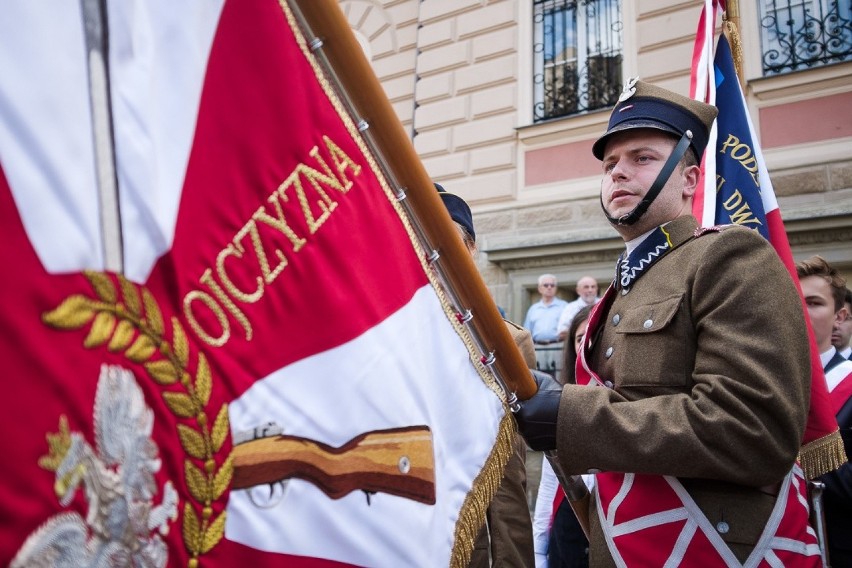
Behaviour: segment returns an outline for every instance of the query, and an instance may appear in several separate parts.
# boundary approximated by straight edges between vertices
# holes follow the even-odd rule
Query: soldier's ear
[[[691,165],[684,168],[682,173],[683,179],[683,193],[684,197],[693,197],[697,191],[701,176],[701,171],[699,166]]]

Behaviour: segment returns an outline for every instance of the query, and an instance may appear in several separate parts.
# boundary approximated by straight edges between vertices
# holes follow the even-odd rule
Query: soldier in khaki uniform
[[[760,558],[794,566],[814,566],[820,552],[807,531],[807,504],[801,503],[796,489],[805,485],[795,462],[805,426],[809,399],[810,370],[807,335],[801,303],[794,284],[770,244],[756,232],[740,227],[699,228],[690,211],[700,175],[699,164],[717,109],[640,81],[630,80],[613,112],[607,132],[593,145],[593,154],[602,161],[601,204],[604,214],[626,243],[612,285],[593,313],[576,371],[588,384],[559,386],[538,375],[539,390],[517,413],[520,430],[534,450],[556,449],[566,474],[600,473],[591,508],[590,558],[592,566],[717,565],[733,566]]]

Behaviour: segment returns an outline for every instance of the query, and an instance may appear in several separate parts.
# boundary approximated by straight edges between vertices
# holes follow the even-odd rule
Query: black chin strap
[[[601,207],[608,221],[612,224],[622,226],[627,226],[632,225],[638,221],[658,195],[687,150],[692,138],[692,132],[688,129],[681,137],[677,144],[642,201],[631,211],[617,218],[611,217],[604,206],[601,194],[600,199]]]

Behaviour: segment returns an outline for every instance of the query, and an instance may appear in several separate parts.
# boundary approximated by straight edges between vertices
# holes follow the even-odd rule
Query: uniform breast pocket
[[[657,301],[626,309],[621,314],[621,320],[615,330],[621,348],[617,350],[621,360],[616,362],[619,372],[621,386],[639,386],[682,387],[687,385],[694,361],[694,343],[688,318],[683,305],[683,294],[678,294]]]

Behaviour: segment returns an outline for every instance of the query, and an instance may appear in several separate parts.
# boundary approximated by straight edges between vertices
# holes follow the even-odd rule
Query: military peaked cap
[[[454,194],[447,192],[439,183],[434,183],[437,190],[453,221],[460,223],[475,241],[476,237],[473,224],[471,211],[467,203],[460,197]]]
[[[697,101],[662,88],[633,78],[628,81],[611,114],[607,130],[593,145],[593,155],[600,160],[603,160],[606,144],[612,135],[622,131],[638,128],[651,128],[668,132],[679,138],[687,131],[691,131],[692,135],[690,146],[699,162],[707,145],[710,131],[718,111],[716,107]]]

